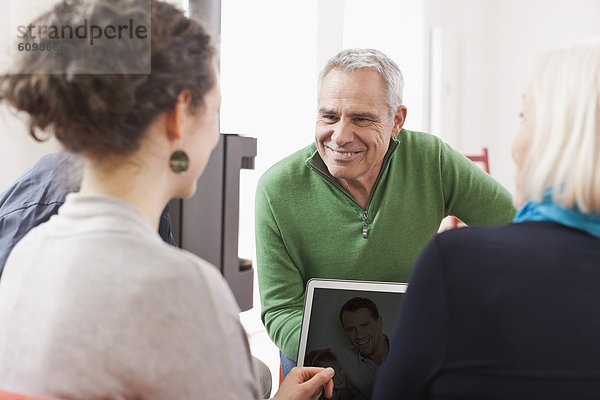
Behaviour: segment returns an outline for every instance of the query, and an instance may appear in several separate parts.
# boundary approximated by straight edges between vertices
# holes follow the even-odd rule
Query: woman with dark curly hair
[[[41,141],[45,136],[40,130],[54,135],[66,150],[81,156],[84,163],[80,193],[70,194],[56,216],[31,231],[13,250],[6,264],[0,287],[0,388],[9,391],[69,399],[255,399],[259,396],[245,333],[239,321],[237,304],[220,274],[214,267],[190,253],[165,244],[156,233],[161,212],[170,198],[192,196],[196,182],[218,140],[218,112],[220,98],[211,39],[200,25],[166,2],[145,0],[65,0],[22,31],[23,47],[39,51],[25,51],[16,68],[0,79],[0,98],[29,115],[30,134]],[[276,396],[280,400],[317,398],[322,389],[331,397],[333,369],[306,368],[296,370],[281,386]]]

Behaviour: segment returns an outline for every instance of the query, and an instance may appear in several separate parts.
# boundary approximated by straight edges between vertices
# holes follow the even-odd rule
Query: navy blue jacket
[[[581,231],[550,222],[524,222],[496,227],[474,227],[455,229],[435,236],[424,249],[416,264],[400,308],[397,325],[391,340],[389,356],[379,369],[373,399],[466,399],[470,400],[537,399],[600,399],[600,240]]]

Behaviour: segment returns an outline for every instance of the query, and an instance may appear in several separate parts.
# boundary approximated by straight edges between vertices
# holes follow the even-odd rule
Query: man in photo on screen
[[[351,382],[360,393],[362,398],[371,399],[374,384],[379,366],[386,359],[389,349],[389,342],[387,337],[383,332],[383,319],[379,312],[377,305],[370,298],[360,297],[354,297],[347,301],[341,308],[339,314],[340,323],[351,346],[347,346],[339,351],[338,358],[343,369]]]

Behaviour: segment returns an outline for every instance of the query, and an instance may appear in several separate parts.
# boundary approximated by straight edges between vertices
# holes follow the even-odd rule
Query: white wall
[[[343,42],[343,48],[361,47],[366,48],[375,48],[383,52],[399,66],[404,78],[403,102],[408,108],[405,128],[418,131],[426,130],[426,114],[423,106],[426,74],[424,53],[425,49],[424,20],[424,0],[404,0],[400,1],[380,0],[345,0]]]
[[[221,111],[221,131],[225,133],[236,133],[258,138],[258,155],[256,159],[256,170],[260,173],[276,161],[308,144],[314,135],[314,117],[316,109],[316,84],[317,0],[290,1],[268,0],[222,0],[221,86],[223,97]]]
[[[479,153],[482,146],[489,147],[491,174],[512,190],[514,169],[510,153],[510,147],[518,128],[522,94],[526,88],[533,66],[536,55],[550,48],[600,34],[600,1],[596,0],[425,0],[427,5],[426,32],[435,27],[441,28],[443,35],[443,76],[441,88],[443,101],[441,117],[442,137],[462,153]]]
[[[28,131],[21,117],[17,118],[13,111],[4,106],[0,106],[0,192],[4,191],[8,186],[30,166],[36,162],[42,155],[56,151],[59,147],[55,140],[39,143],[35,141],[28,135]]]

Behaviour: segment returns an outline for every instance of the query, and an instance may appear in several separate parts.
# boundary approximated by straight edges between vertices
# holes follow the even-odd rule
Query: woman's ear
[[[171,110],[167,112],[167,134],[169,139],[177,141],[182,139],[183,135],[182,128],[189,113],[189,109],[191,101],[191,94],[187,89],[179,93],[176,104]]]

